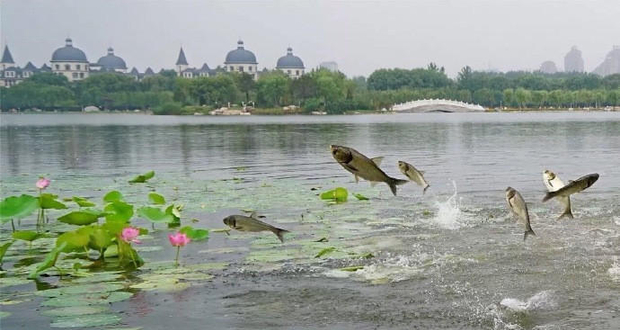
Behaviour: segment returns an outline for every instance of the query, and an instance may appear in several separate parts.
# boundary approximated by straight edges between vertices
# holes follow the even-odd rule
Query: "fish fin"
[[[359,176],[356,174],[354,174],[355,182],[358,183],[359,183]]]
[[[376,167],[380,167],[380,166],[384,158],[383,156],[379,156],[381,157],[377,157],[371,158],[371,161],[376,165],[378,166]]]
[[[427,184],[425,188],[424,186],[423,192],[423,196],[424,195],[426,191],[426,190],[431,186]]]
[[[529,230],[524,233],[524,239],[523,239],[525,243],[527,237],[530,235],[536,236],[535,232],[530,228],[529,229]]]
[[[252,211],[251,215],[250,213],[250,218],[257,219],[258,219],[258,215],[256,211]]]
[[[375,187],[379,182],[373,181],[370,182],[371,186],[371,187]]]
[[[406,180],[404,180],[391,178],[391,180],[386,183],[389,185],[392,192],[395,197],[397,194],[397,186],[400,185],[404,184],[410,181]]]
[[[282,243],[284,243],[283,233],[287,233],[290,231],[274,227],[272,230],[272,231],[278,238],[281,242]]]
[[[425,171],[419,170],[420,174],[424,175],[425,173]]]
[[[545,202],[552,198],[556,196],[555,192],[548,192],[548,194],[547,192],[542,200],[542,202]]]

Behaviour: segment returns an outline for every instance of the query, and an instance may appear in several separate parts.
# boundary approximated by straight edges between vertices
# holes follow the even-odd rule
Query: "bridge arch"
[[[390,110],[394,112],[409,113],[438,112],[481,112],[487,110],[480,105],[463,102],[459,101],[442,99],[424,99],[422,100],[415,100],[403,103],[393,105]]]

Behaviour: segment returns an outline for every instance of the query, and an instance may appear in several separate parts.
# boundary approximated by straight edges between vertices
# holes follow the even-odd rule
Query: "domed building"
[[[87,78],[89,74],[89,63],[84,52],[78,48],[72,46],[72,38],[67,38],[65,46],[57,49],[53,52],[51,62],[52,72],[56,74],[63,75],[67,77],[69,81],[81,80]]]
[[[107,48],[107,55],[102,57],[97,61],[97,65],[100,66],[100,71],[105,72],[115,72],[126,73],[127,67],[125,61],[120,57],[115,55],[112,47]]]
[[[299,77],[304,74],[304,70],[305,68],[302,60],[297,56],[293,55],[293,51],[291,47],[288,47],[286,55],[279,58],[277,62],[276,69],[284,72],[291,78],[295,79]]]
[[[244,49],[244,44],[242,40],[239,40],[237,44],[237,49],[230,51],[227,55],[224,64],[226,71],[231,72],[236,72],[247,73],[251,75],[257,80],[257,62],[256,57],[253,52],[248,50]]]

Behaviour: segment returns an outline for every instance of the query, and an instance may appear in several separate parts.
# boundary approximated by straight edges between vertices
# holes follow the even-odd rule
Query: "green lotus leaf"
[[[100,227],[97,227],[91,232],[88,246],[92,249],[99,251],[103,251],[111,245],[113,236],[106,230]]]
[[[82,197],[74,196],[72,199],[73,201],[81,207],[92,207],[97,205],[87,199]]]
[[[354,197],[355,197],[359,200],[369,200],[368,198],[361,194],[357,193],[353,193]]]
[[[8,197],[1,202],[0,203],[0,220],[3,224],[11,219],[20,219],[30,215],[39,207],[39,199],[33,196],[24,194],[20,196],[12,196]]]
[[[127,222],[130,220],[134,213],[133,207],[134,206],[121,201],[113,201],[106,205],[103,212],[106,212],[106,221],[111,222],[109,221]]]
[[[45,235],[38,233],[35,231],[16,231],[11,234],[13,238],[26,241],[31,242]]]
[[[134,295],[130,292],[120,291],[113,291],[115,292],[99,293],[91,293],[53,298],[47,300],[41,303],[41,306],[52,307],[65,307],[80,306],[103,305],[109,305],[109,304],[125,300],[130,298]]]
[[[119,282],[100,282],[100,283],[73,285],[57,288],[47,290],[37,291],[36,290],[35,295],[40,296],[51,298],[65,296],[69,296],[82,294],[95,293],[100,293],[118,291],[124,289],[126,286]]]
[[[154,192],[150,192],[152,193],[149,193],[148,198],[151,204],[160,205],[164,205],[166,202],[164,196]]]
[[[103,201],[107,203],[117,201],[122,201],[123,197],[123,195],[118,191],[114,190],[109,192],[103,197]]]
[[[49,252],[44,261],[39,264],[27,277],[31,279],[38,277],[41,273],[55,265],[60,254],[67,244],[65,241],[61,245],[56,247]]]
[[[10,241],[0,246],[0,266],[2,263],[3,258],[7,251],[10,246],[12,245],[13,241]]]
[[[110,325],[114,325],[120,323],[121,317],[115,314],[109,313],[105,313],[103,314],[92,314],[80,316],[75,316],[61,317],[54,319],[50,325],[50,327],[55,328],[85,328],[98,327]]]
[[[40,207],[44,209],[67,209],[67,206],[57,200],[58,196],[53,194],[48,193],[44,193],[40,195]]]
[[[315,256],[315,258],[319,258],[330,253],[334,252],[337,249],[334,247],[327,247],[329,248],[325,248],[318,252]]]
[[[209,234],[209,230],[203,229],[196,229],[190,226],[184,226],[186,227],[182,227],[179,231],[183,233],[193,241],[198,241],[203,240],[208,238]]]
[[[103,313],[109,311],[109,308],[105,306],[75,306],[71,307],[65,307],[57,308],[49,310],[42,311],[41,314],[51,317],[56,317],[77,316],[95,314]]]
[[[320,198],[324,200],[334,200],[338,202],[344,202],[346,201],[348,196],[348,191],[344,188],[340,187],[336,187],[338,188],[321,193]]]
[[[143,183],[154,177],[155,173],[154,171],[150,171],[143,174],[139,175],[135,177],[131,180],[129,180],[129,183]]]
[[[104,216],[104,214],[96,210],[88,209],[84,209],[77,211],[73,211],[69,213],[58,218],[58,221],[74,225],[87,225],[92,223],[97,222],[98,218]]]
[[[173,215],[165,212],[158,208],[145,206],[138,209],[138,215],[152,222],[163,223],[169,223],[175,220]]]

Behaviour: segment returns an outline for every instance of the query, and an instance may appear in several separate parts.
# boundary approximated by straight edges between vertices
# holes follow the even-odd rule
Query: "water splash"
[[[500,306],[514,312],[523,312],[535,310],[540,310],[551,309],[557,306],[557,304],[553,298],[553,291],[546,290],[538,293],[531,297],[526,301],[522,301],[518,299],[514,298],[505,298],[500,302]]]
[[[435,205],[437,208],[437,212],[435,216],[431,221],[442,228],[453,230],[458,229],[462,227],[463,223],[461,223],[462,214],[460,202],[460,198],[458,198],[458,192],[456,182],[452,179],[452,183],[454,190],[453,196],[449,197],[447,201],[443,202],[436,201]]]

